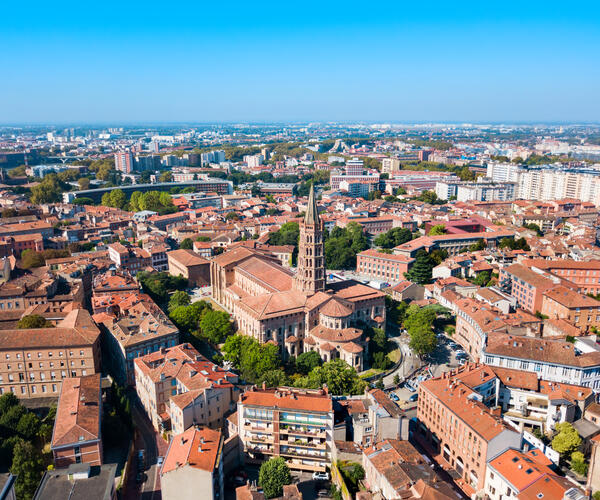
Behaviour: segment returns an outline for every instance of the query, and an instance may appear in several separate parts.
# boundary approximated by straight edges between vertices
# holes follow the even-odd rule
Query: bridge
[[[216,192],[222,195],[233,194],[233,183],[227,180],[210,178],[203,180],[192,180],[184,182],[169,182],[149,184],[136,184],[74,191],[67,192],[63,193],[63,202],[70,203],[77,198],[89,198],[96,202],[100,202],[103,195],[114,190],[119,189],[129,198],[134,191],[144,192],[153,191],[168,191],[174,187],[180,188],[193,187],[199,191],[210,192]]]

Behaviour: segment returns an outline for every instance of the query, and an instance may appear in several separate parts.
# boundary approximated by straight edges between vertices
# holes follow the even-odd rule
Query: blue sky
[[[76,2],[3,2],[0,20],[0,108],[0,122],[75,122],[284,121],[328,120],[401,121],[537,122],[600,121],[600,2],[573,2],[533,1],[423,2],[385,1],[363,2],[235,2],[144,2],[128,1]]]

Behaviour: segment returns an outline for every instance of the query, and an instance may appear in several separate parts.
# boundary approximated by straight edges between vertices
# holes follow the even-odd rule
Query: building
[[[573,384],[590,388],[596,393],[600,392],[600,351],[589,345],[582,342],[571,343],[560,339],[535,338],[497,333],[489,335],[481,357],[482,361],[491,366],[514,368],[535,373],[542,380],[568,384]]]
[[[455,181],[437,181],[435,187],[435,192],[438,198],[444,200],[454,198],[458,201],[466,202],[467,201],[511,201],[515,199],[516,188],[516,184],[512,182],[499,182],[479,178],[477,182]]]
[[[84,500],[88,499],[101,500],[117,500],[116,484],[115,477],[118,464],[107,464],[100,466],[92,466],[86,463],[72,464],[68,468],[44,472],[42,479],[34,495],[33,500]]]
[[[67,467],[72,464],[86,463],[96,467],[103,464],[103,454],[101,428],[102,402],[100,373],[81,377],[68,378],[63,381],[60,393],[51,443],[54,464],[57,469]]]
[[[314,192],[311,187],[308,206],[304,219],[300,225],[300,238],[297,270],[295,276],[290,269],[282,266],[277,258],[255,249],[240,246],[211,259],[211,279],[213,298],[231,312],[241,333],[252,336],[262,343],[272,341],[278,345],[283,357],[296,356],[303,352],[313,350],[318,352],[323,360],[342,359],[357,370],[362,372],[366,342],[363,330],[358,327],[365,323],[378,327],[385,327],[385,294],[374,289],[350,280],[326,285],[323,245],[323,223],[318,214]]]
[[[135,166],[134,157],[131,152],[118,152],[114,154],[115,165],[115,169],[120,172],[128,174],[135,170]]]
[[[501,268],[499,275],[499,284],[502,290],[515,298],[517,306],[533,314],[539,311],[541,311],[544,293],[559,284],[560,280],[547,277],[536,271],[521,264],[513,264],[509,266]]]
[[[176,276],[181,276],[187,279],[191,286],[205,286],[210,284],[210,261],[198,255],[191,250],[181,249],[167,252],[169,274]]]
[[[151,267],[152,263],[152,259],[150,253],[147,251],[138,247],[134,247],[126,246],[118,242],[108,245],[109,258],[114,262],[117,267],[134,275],[146,268]]]
[[[527,259],[521,263],[529,268],[534,267],[565,280],[569,281],[577,286],[579,292],[584,294],[591,293],[594,295],[600,294],[600,260],[578,261],[571,259],[554,259],[550,260],[540,259]]]
[[[235,409],[239,391],[236,385],[239,381],[238,376],[221,368],[201,355],[189,344],[183,344],[151,353],[134,360],[136,389],[139,398],[156,430],[160,432],[171,428],[174,434],[179,434],[195,424],[217,429],[223,426],[225,415]]]
[[[365,482],[370,492],[384,499],[402,499],[411,500],[420,498],[424,499],[447,500],[454,499],[458,496],[449,483],[445,481],[431,468],[426,460],[415,448],[410,442],[393,439],[387,439],[364,449],[362,456],[362,464],[365,471]]]
[[[222,500],[224,496],[223,471],[223,437],[220,431],[206,428],[200,428],[192,427],[186,431],[173,437],[170,443],[162,466],[160,470],[161,495],[164,500],[195,500],[200,497],[204,499]]]
[[[533,450],[527,453],[514,448],[509,448],[489,461],[487,465],[485,495],[490,500],[529,499],[540,499],[545,498],[582,500],[586,498],[580,490],[574,487],[572,483],[565,478],[557,475],[550,467],[552,463],[538,450]],[[551,495],[547,496],[541,491],[548,491],[548,484],[552,484]]]
[[[587,487],[589,489],[594,493],[600,490],[600,433],[591,439],[592,443],[589,464]]]
[[[401,169],[401,164],[399,159],[395,158],[384,158],[382,161],[382,173],[386,173],[391,174]]]
[[[332,398],[325,390],[305,390],[289,388],[267,389],[252,388],[240,396],[237,413],[240,445],[246,461],[250,463],[259,463],[275,456],[282,456],[292,470],[317,471],[325,471],[331,462],[331,457],[333,442],[334,414]]]
[[[592,328],[596,328],[600,326],[600,301],[579,293],[564,286],[560,285],[545,291],[543,294],[541,313],[547,316],[551,319],[565,319],[575,326],[583,333],[588,333]]]
[[[485,485],[486,462],[508,447],[521,448],[521,434],[506,423],[498,413],[494,412],[484,404],[484,397],[459,379],[454,379],[450,373],[444,373],[441,377],[424,381],[419,385],[417,415],[418,422],[415,434],[418,441],[438,456],[443,464],[452,468],[456,473],[457,483],[469,496],[482,491]],[[485,394],[494,384],[494,377],[490,374],[478,379],[477,386]]]
[[[0,330],[0,395],[11,391],[20,398],[55,397],[59,395],[62,381],[68,378],[95,374],[100,371],[100,331],[86,310],[78,309],[72,311],[53,328]]]
[[[128,296],[118,296],[113,300],[109,302],[110,312],[101,312],[94,315],[95,320],[104,328],[103,352],[107,368],[120,384],[131,384],[135,383],[134,362],[135,358],[179,344],[179,331],[161,309],[154,303],[150,297],[144,294],[135,293]]]
[[[410,268],[416,259],[400,255],[389,254],[372,249],[369,249],[357,254],[357,262],[356,269],[358,273],[370,279],[395,283],[404,280],[404,275]]]
[[[259,155],[245,155],[243,158],[244,163],[250,168],[254,168],[258,167],[263,164],[264,158],[261,154],[257,154]]]

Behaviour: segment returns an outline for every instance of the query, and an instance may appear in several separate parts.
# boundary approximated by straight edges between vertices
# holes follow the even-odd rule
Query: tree
[[[587,476],[588,470],[588,465],[585,460],[584,454],[580,451],[576,451],[571,454],[571,458],[570,462],[571,468],[574,472],[581,476]]]
[[[435,192],[433,191],[423,191],[419,197],[416,199],[418,200],[428,204],[436,204],[437,201],[438,203],[438,198]]]
[[[285,373],[282,369],[278,369],[274,370],[270,370],[264,373],[262,377],[260,378],[259,383],[265,383],[267,387],[277,387],[284,386],[288,384],[288,379]]]
[[[24,249],[21,254],[21,266],[25,269],[40,267],[45,265],[45,260],[42,254],[31,249]]]
[[[35,314],[27,315],[23,317],[18,321],[17,326],[18,329],[30,329],[49,328],[53,328],[54,326],[51,322],[47,320],[42,316]]]
[[[173,293],[169,299],[168,310],[171,311],[177,307],[182,306],[186,306],[190,305],[190,297],[185,291],[179,290]]]
[[[431,328],[424,325],[420,325],[407,330],[410,337],[409,346],[418,356],[423,356],[432,352],[435,350],[437,343],[437,337]]]
[[[474,172],[470,170],[470,169],[466,166],[457,172],[457,176],[462,180],[465,181],[473,181],[477,178]]]
[[[169,171],[164,171],[166,172],[162,172],[159,178],[160,182],[171,182],[172,180],[172,173]]]
[[[80,190],[86,190],[90,188],[90,179],[86,177],[83,177],[78,180],[78,182]]]
[[[359,481],[363,480],[365,477],[365,472],[363,466],[358,463],[353,463],[349,471],[348,472],[348,476],[354,485],[358,485]]]
[[[257,383],[266,372],[278,369],[281,364],[278,347],[270,343],[260,345],[254,338],[238,334],[227,337],[222,350],[225,359],[229,361],[238,368],[243,379],[250,382]]]
[[[478,286],[483,287],[487,286],[490,282],[490,275],[489,271],[483,271],[479,273],[478,273],[476,277],[472,280],[472,283]]]
[[[442,224],[438,224],[440,225],[434,225],[430,230],[428,234],[432,236],[437,235],[442,235],[446,233],[446,230],[444,225]]]
[[[63,191],[63,188],[60,183],[56,174],[47,174],[44,178],[38,185],[31,188],[31,202],[35,204],[39,204],[59,202]]]
[[[425,250],[420,250],[417,254],[415,262],[409,271],[404,275],[411,281],[423,285],[431,282],[432,276],[432,270],[434,266],[434,262]]]
[[[232,325],[231,323],[229,314],[223,311],[207,310],[201,317],[199,325],[203,337],[204,337],[214,344],[220,344],[231,332]]]
[[[204,311],[209,309],[212,307],[209,303],[202,301],[198,301],[188,306],[184,305],[180,305],[173,308],[169,313],[169,317],[179,329],[185,332],[189,332],[198,328],[200,320]]]
[[[272,458],[262,464],[259,473],[259,484],[262,488],[266,499],[269,499],[282,496],[283,492],[283,486],[291,483],[292,480],[289,468],[284,458],[280,457]]]
[[[235,212],[232,211],[228,213],[227,214],[225,218],[229,221],[232,220],[238,220],[240,219],[239,215]]]
[[[476,243],[472,244],[469,248],[469,251],[474,252],[484,250],[486,247],[486,243],[484,239],[479,239]]]
[[[393,248],[407,242],[412,240],[412,233],[409,229],[405,228],[394,228],[389,231],[381,234],[375,238],[373,242],[375,246],[383,248]]]
[[[313,369],[307,377],[302,377],[295,382],[295,387],[312,388],[319,388],[326,384],[332,394],[340,395],[359,394],[363,393],[366,386],[365,382],[359,378],[357,372],[344,361],[340,359],[335,359]]]
[[[384,384],[382,379],[378,379],[376,383],[375,382],[375,387],[380,390],[384,390],[385,388]]]
[[[17,406],[20,404],[18,399],[16,395],[12,392],[7,392],[0,397],[0,415],[2,415],[8,411],[12,407]]]
[[[552,448],[563,456],[567,456],[578,449],[581,444],[581,438],[571,423],[567,422],[556,424],[555,428],[557,432],[552,441]]]
[[[40,419],[35,414],[31,412],[27,412],[21,416],[17,425],[17,432],[27,440],[30,441],[34,439],[38,434],[40,429],[41,423]]]
[[[397,374],[395,374],[393,380],[393,384],[397,386],[400,384],[400,376]]]
[[[299,373],[306,375],[312,371],[315,368],[322,365],[322,360],[319,354],[315,351],[309,351],[301,353],[297,358],[296,361],[296,367]]]
[[[184,249],[191,250],[193,249],[193,242],[191,238],[186,238],[181,242],[180,247],[180,249]]]
[[[43,472],[43,462],[41,454],[35,448],[32,443],[21,440],[19,440],[14,447],[13,456],[13,460],[10,472],[18,477],[15,486],[15,491],[18,499],[25,499],[32,498],[39,483]]]

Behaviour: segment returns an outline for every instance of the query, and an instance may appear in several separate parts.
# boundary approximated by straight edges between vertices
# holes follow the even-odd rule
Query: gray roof
[[[310,225],[318,225],[319,221],[318,209],[314,192],[314,186],[311,184],[306,213],[304,223]]]
[[[62,469],[49,471],[45,472],[41,482],[32,500],[111,500],[114,483],[117,464],[106,464],[101,466],[92,466],[89,478],[73,480],[69,479],[69,472],[77,472],[70,469]]]

